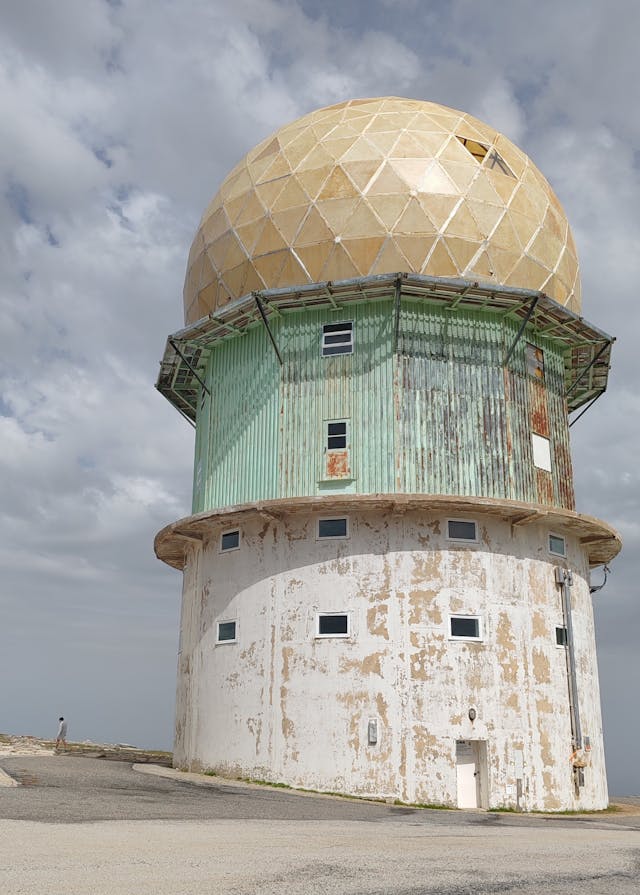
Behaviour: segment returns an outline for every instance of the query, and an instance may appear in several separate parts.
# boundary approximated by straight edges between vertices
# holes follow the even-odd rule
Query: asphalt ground
[[[157,775],[139,772],[124,763],[62,755],[2,758],[0,766],[23,785],[0,789],[0,892],[4,895],[209,895],[228,892],[237,895],[450,895],[520,893],[527,895],[637,895],[640,891],[640,814],[621,812],[580,816],[517,815],[476,812],[422,810],[229,783],[159,770]]]

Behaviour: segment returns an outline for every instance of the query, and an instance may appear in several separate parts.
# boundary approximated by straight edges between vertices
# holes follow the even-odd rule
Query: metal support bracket
[[[569,424],[569,428],[571,428],[590,408],[604,393],[604,391],[602,391],[594,397]]]
[[[168,339],[169,343],[198,381],[204,390],[211,396],[211,392],[196,370],[182,352],[181,352],[176,343],[173,339]]]
[[[602,346],[589,363],[579,374],[567,391],[565,397],[568,397],[573,391],[586,374],[595,364],[600,357],[608,347],[609,349],[614,340],[607,340]]]
[[[269,325],[268,321],[262,302],[258,293],[254,291],[252,294],[261,317],[281,367],[283,365],[283,361],[275,339]]]
[[[503,366],[507,366],[512,355],[526,327],[534,312],[540,297],[536,296],[532,301],[526,314],[521,324],[515,339],[505,357],[503,362]]]
[[[398,344],[401,309],[402,282],[400,277],[398,277],[395,286],[394,309],[394,353],[396,352]]]

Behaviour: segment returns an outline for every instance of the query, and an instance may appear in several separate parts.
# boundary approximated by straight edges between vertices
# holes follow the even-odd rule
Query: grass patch
[[[415,809],[442,810],[456,810],[451,806],[438,803],[409,803],[396,799],[391,802],[387,799],[378,797],[371,797],[340,792],[295,787],[282,782],[275,782],[257,778],[220,778],[232,783],[234,779],[247,784],[308,794],[327,796],[366,803],[387,804],[398,807],[405,807]],[[200,771],[204,776],[213,777],[220,776],[213,770]]]
[[[615,813],[621,811],[621,809],[618,805],[610,804],[606,808],[602,809],[567,810],[549,811],[533,810],[526,813],[537,814],[543,814],[557,816],[572,816],[601,815],[609,813]]]
[[[600,815],[608,813],[614,813],[621,810],[619,806],[612,804],[604,809],[582,810],[557,810],[559,811],[533,809],[529,810],[517,809],[513,807],[500,806],[487,809],[488,813],[509,813],[531,815],[529,814],[560,816],[573,816]]]
[[[294,787],[281,782],[272,782],[270,781],[252,778],[238,778],[243,782],[255,785],[288,790],[294,789]]]
[[[437,810],[457,810],[454,806],[438,803],[413,803],[405,802],[399,799],[393,799],[393,806],[399,806],[418,809]]]

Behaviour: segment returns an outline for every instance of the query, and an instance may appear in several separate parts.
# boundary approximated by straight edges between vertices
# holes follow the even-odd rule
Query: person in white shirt
[[[67,722],[63,717],[59,717],[59,725],[58,732],[56,740],[56,750],[61,746],[66,748]]]

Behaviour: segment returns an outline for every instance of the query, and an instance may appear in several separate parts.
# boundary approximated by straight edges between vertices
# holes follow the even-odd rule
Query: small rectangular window
[[[327,437],[326,444],[327,450],[344,450],[347,446],[347,421],[327,421]]]
[[[240,533],[239,529],[223,532],[221,536],[220,547],[220,551],[223,552],[238,549],[240,545]]]
[[[477,526],[475,521],[449,519],[447,522],[447,537],[452,540],[477,541]]]
[[[553,534],[549,534],[548,548],[550,553],[559,556],[566,556],[566,545],[564,537]]]
[[[528,375],[540,380],[544,380],[544,351],[531,343],[525,343],[525,349],[526,371]]]
[[[318,613],[317,617],[316,634],[317,637],[348,637],[350,634],[349,613]]]
[[[353,353],[353,321],[328,324],[323,325],[322,334],[322,356],[330,356]]]
[[[550,440],[534,433],[531,434],[532,442],[533,459],[534,465],[538,468],[551,472],[551,461]]]
[[[565,647],[567,644],[567,630],[565,626],[556,626],[556,645],[558,646]]]
[[[217,623],[217,643],[223,643],[236,642],[237,638],[237,624],[235,620],[230,621],[222,621]]]
[[[455,639],[474,640],[478,641],[482,639],[481,620],[479,616],[467,616],[458,615],[454,616],[450,616],[450,638]]]
[[[317,537],[320,539],[338,539],[348,537],[348,520],[345,516],[338,518],[327,518],[319,519],[318,524]]]

